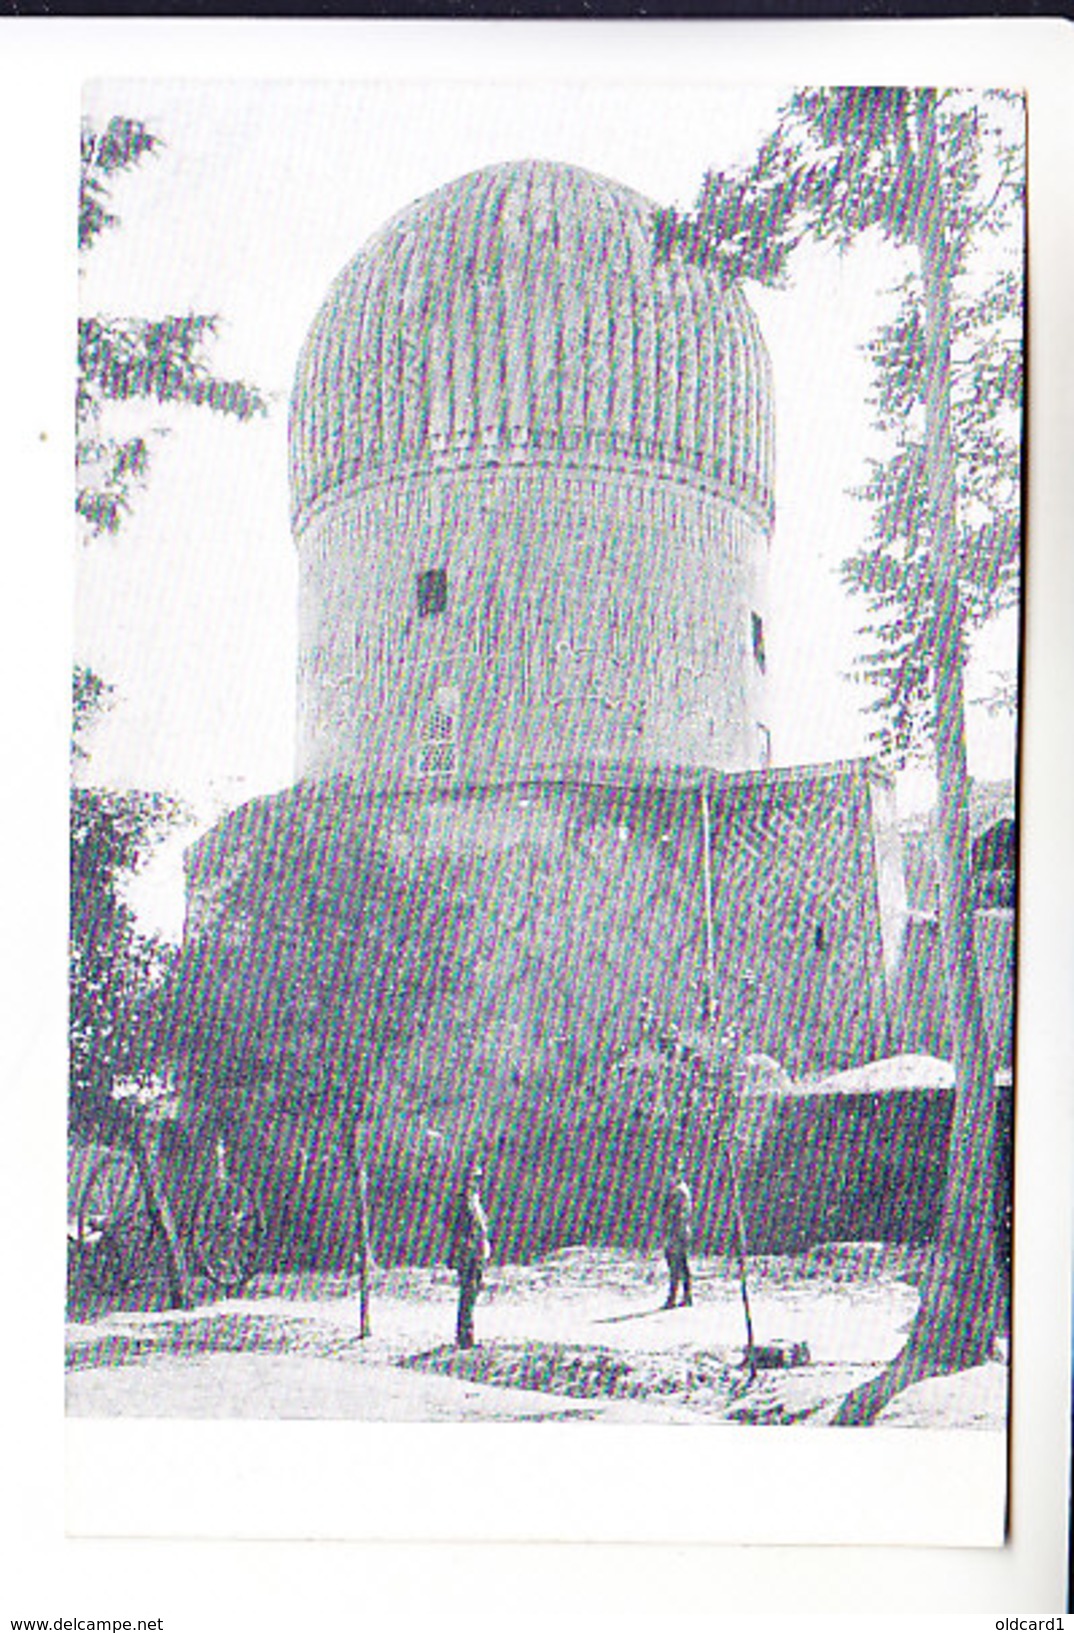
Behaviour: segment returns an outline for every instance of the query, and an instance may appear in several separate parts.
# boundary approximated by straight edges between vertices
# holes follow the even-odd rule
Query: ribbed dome
[[[545,161],[495,165],[453,181],[397,215],[340,274],[312,328],[298,366],[291,418],[291,478],[295,526],[334,492],[425,466],[574,457],[593,464],[640,462],[670,474],[677,468],[770,524],[772,437],[768,359],[753,315],[738,289],[723,290],[712,275],[678,261],[654,263],[651,228],[653,205],[623,185],[570,166]]]

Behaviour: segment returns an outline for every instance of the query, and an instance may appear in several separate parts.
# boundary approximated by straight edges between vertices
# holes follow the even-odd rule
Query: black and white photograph
[[[1003,1435],[1007,1400],[1021,470],[1025,113],[1015,92],[877,86],[661,95],[346,84],[97,84],[87,86],[81,148],[75,653],[73,737],[68,1409],[73,1414],[916,1426]],[[664,150],[647,154],[637,129],[664,116]]]
[[[257,72],[224,52],[211,71],[87,71],[68,128],[73,427],[66,444],[72,584],[60,655],[67,689],[66,1108],[49,1138],[64,1151],[66,1229],[52,1331],[62,1342],[67,1527],[72,1536],[888,1545],[1001,1551],[1010,1531],[1024,1254],[1040,1231],[1020,1165],[1051,1093],[1021,1062],[1035,1005],[1025,998],[1026,762],[1034,766],[1033,523],[1029,379],[1032,102],[1017,75],[885,70],[724,73],[715,58],[648,74],[438,71],[435,50],[388,74],[344,51],[331,72]]]

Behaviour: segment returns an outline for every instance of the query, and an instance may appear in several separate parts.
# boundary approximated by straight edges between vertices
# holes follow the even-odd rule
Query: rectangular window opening
[[[751,630],[753,655],[758,668],[762,674],[766,672],[766,654],[763,618],[754,611],[751,615]]]
[[[448,594],[448,577],[446,568],[434,568],[419,572],[416,576],[417,615],[423,618],[437,615],[446,611]]]

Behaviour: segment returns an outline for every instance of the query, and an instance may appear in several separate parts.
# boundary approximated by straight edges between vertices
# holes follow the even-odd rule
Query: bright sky
[[[117,314],[220,313],[225,323],[212,356],[216,372],[254,380],[272,399],[268,419],[243,426],[200,411],[127,410],[131,425],[168,424],[169,435],[157,444],[150,482],[116,541],[101,540],[79,554],[75,654],[116,684],[117,702],[94,736],[88,776],[99,783],[173,789],[189,803],[201,828],[247,798],[289,784],[293,766],[296,565],[290,538],[286,462],[287,400],[299,347],[336,272],[391,214],[445,181],[483,165],[510,158],[553,157],[604,173],[663,203],[692,204],[704,170],[747,159],[783,97],[782,91],[689,85],[377,84],[114,82],[88,86],[85,109],[99,123],[116,113],[142,117],[167,145],[117,184],[113,201],[123,226],[103,237],[84,263],[82,310]],[[750,291],[774,362],[777,430],[777,525],[772,547],[768,638],[774,756],[781,763],[819,761],[868,751],[863,688],[847,679],[864,610],[842,594],[834,570],[865,532],[868,513],[846,490],[862,480],[869,450],[868,371],[859,347],[888,313],[899,264],[886,246],[872,244],[844,258],[813,252],[801,261],[789,292]],[[181,928],[181,850],[190,829],[147,871],[135,898],[148,923],[176,935]],[[1012,729],[979,710],[971,711],[971,769],[985,778],[1012,774]],[[986,671],[1013,667],[1013,620],[990,643],[970,689],[987,689]],[[910,780],[903,801],[920,802],[925,785]]]

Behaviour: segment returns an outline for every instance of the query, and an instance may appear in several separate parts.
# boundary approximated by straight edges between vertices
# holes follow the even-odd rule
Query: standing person
[[[682,1289],[682,1306],[692,1306],[691,1276],[688,1256],[691,1243],[692,1221],[692,1196],[682,1165],[678,1165],[666,1190],[663,1207],[664,1249],[669,1275],[669,1291],[664,1309],[675,1308],[680,1285]]]
[[[474,1308],[481,1285],[484,1267],[491,1255],[488,1223],[480,1195],[480,1184],[483,1174],[480,1164],[475,1161],[468,1168],[465,1180],[457,1199],[452,1219],[449,1262],[459,1277],[459,1294],[456,1341],[460,1350],[474,1345]]]

